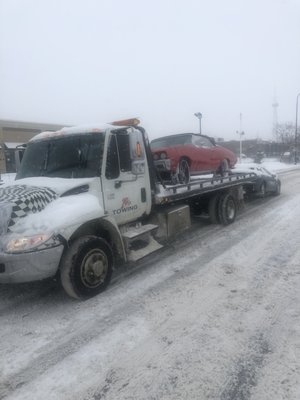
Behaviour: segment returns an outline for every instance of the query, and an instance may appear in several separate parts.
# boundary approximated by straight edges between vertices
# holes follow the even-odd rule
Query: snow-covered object
[[[233,172],[242,173],[254,173],[259,176],[266,175],[275,175],[275,174],[259,164],[252,163],[248,163],[246,164],[237,164],[235,168],[234,167]]]
[[[44,209],[47,204],[54,200],[58,196],[56,192],[49,188],[43,187],[31,187],[24,185],[16,185],[0,188],[0,204],[7,204],[7,203],[11,205],[11,216],[5,215],[10,219],[7,221],[1,221],[8,229],[9,232],[11,228],[16,223],[19,218],[25,217],[29,214],[39,212]]]
[[[117,127],[109,124],[105,124],[101,123],[103,124],[87,125],[72,127],[66,127],[54,132],[52,131],[46,131],[39,134],[33,137],[30,141],[30,142],[47,139],[56,137],[60,137],[69,135],[73,135],[87,133],[91,133],[95,132],[96,133],[103,132],[108,129],[120,129],[123,127]]]

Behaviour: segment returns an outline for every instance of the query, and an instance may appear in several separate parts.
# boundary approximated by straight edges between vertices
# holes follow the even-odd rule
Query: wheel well
[[[112,245],[112,241],[111,236],[108,230],[104,229],[101,225],[98,220],[94,220],[87,223],[86,223],[81,226],[73,233],[68,242],[69,243],[73,242],[75,240],[80,237],[88,235],[93,235],[98,237],[102,237],[109,245]]]
[[[190,168],[191,162],[191,160],[186,156],[182,156],[179,161],[179,162],[183,160],[187,161],[187,162]]]
[[[126,260],[126,254],[123,242],[121,236],[120,232],[116,226],[108,220],[104,219],[96,219],[88,222],[80,226],[71,236],[68,241],[68,246],[76,239],[84,236],[91,235],[104,239],[107,243],[112,249],[115,256],[121,260]]]

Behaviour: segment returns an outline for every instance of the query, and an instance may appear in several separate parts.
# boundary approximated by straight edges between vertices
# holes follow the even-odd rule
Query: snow
[[[71,127],[66,127],[54,132],[50,131],[46,131],[36,135],[29,141],[33,141],[47,139],[51,137],[56,137],[68,135],[73,135],[85,133],[92,133],[103,132],[108,129],[121,129],[125,127],[109,125],[111,124],[99,123],[101,124],[86,125]]]
[[[7,173],[5,174],[1,174],[0,177],[0,185],[7,184],[5,185],[9,184],[13,184],[15,179],[16,174],[14,173]]]
[[[297,169],[300,169],[300,164],[294,165],[295,164],[286,163],[278,161],[278,159],[274,158],[263,158],[260,164],[253,163],[253,162],[250,158],[249,162],[245,161],[241,163],[236,164],[235,168],[237,168],[241,169],[250,165],[254,165],[261,166],[265,168],[271,172],[279,172]]]
[[[8,149],[15,149],[18,147],[16,146],[21,146],[25,143],[19,142],[5,142],[5,146],[6,145]]]
[[[12,234],[22,234],[26,233],[26,236],[36,235],[38,233],[64,234],[64,237],[68,238],[69,232],[74,232],[76,226],[79,226],[85,222],[96,218],[100,218],[104,216],[104,211],[100,204],[97,197],[88,193],[84,193],[82,194],[58,198],[47,205],[41,212],[29,214],[26,218],[19,218],[11,228]]]
[[[53,190],[60,195],[69,190],[83,185],[87,185],[91,184],[99,178],[60,178],[38,177],[33,177],[15,180],[14,181],[15,174],[6,174],[9,176],[3,175],[2,178],[5,184],[14,185],[21,185],[43,187],[47,187]]]
[[[173,240],[171,245],[141,262],[138,267],[121,270],[106,292],[85,302],[72,301],[51,281],[16,286],[0,285],[0,398],[11,400],[36,400],[40,399],[83,400],[210,399],[235,400],[247,399],[264,400],[298,400],[300,396],[300,278],[299,270],[300,248],[300,174],[297,169],[282,175],[282,195],[254,201],[248,204],[235,223],[226,227],[210,225],[200,221],[192,230]]]

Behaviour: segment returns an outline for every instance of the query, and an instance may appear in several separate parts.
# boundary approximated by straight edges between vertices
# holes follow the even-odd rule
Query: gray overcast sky
[[[300,92],[300,0],[92,0],[0,0],[0,118],[26,121],[77,124],[102,122],[138,116],[152,138],[166,134],[198,130],[198,121],[194,115],[198,110],[203,114],[202,125],[204,133],[219,137],[236,139],[242,112],[242,126],[247,138],[271,138],[273,116],[272,107],[275,90],[278,102],[278,122],[295,121],[296,94]]]

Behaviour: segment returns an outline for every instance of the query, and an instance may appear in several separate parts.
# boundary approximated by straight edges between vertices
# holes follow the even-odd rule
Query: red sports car
[[[174,183],[189,183],[191,175],[197,175],[209,173],[220,174],[223,176],[235,165],[237,158],[233,152],[223,147],[216,145],[214,139],[204,135],[189,133],[172,135],[156,139],[151,142],[151,147],[155,166],[160,175],[163,180],[170,180]]]

